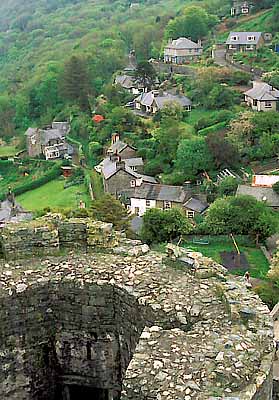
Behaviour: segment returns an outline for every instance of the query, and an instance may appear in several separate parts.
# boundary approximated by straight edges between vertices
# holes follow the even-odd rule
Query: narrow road
[[[226,49],[220,48],[218,48],[213,51],[213,58],[216,64],[222,67],[227,67],[234,71],[237,71],[248,72],[244,66],[242,69],[242,67],[236,64],[233,64],[226,59]],[[250,71],[253,75],[253,80],[260,80],[261,78],[261,74]]]

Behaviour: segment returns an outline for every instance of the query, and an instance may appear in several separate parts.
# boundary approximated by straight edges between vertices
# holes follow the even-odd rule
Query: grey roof
[[[136,150],[136,148],[126,143],[121,141],[122,140],[117,140],[115,143],[110,146],[109,150],[113,152],[114,154],[117,153],[119,154],[120,153],[126,148],[129,147],[135,150]]]
[[[279,99],[279,90],[264,82],[254,82],[254,87],[251,89],[245,92],[244,95],[245,95],[252,98],[253,99],[261,101],[278,101]]]
[[[165,92],[156,94],[158,93],[155,91],[149,91],[151,92],[143,93],[134,100],[138,102],[145,106],[150,106],[155,102],[158,108],[161,109],[168,103],[173,102],[175,102],[179,104],[183,107],[190,106],[192,103],[190,99],[183,95],[175,95]]]
[[[256,187],[249,186],[245,185],[239,185],[237,190],[236,195],[248,195],[252,196],[258,200],[258,201],[262,201],[266,202],[268,206],[275,207],[279,207],[279,196],[272,188]]]
[[[106,180],[116,172],[116,161],[111,161],[109,157],[106,157],[99,165],[105,178]],[[136,158],[126,159],[123,159],[123,162],[125,162],[125,166],[129,168],[133,166],[142,166],[143,164],[143,159],[140,157]]]
[[[41,130],[41,140],[42,144],[47,145],[50,140],[63,139],[65,136],[65,132],[62,131],[58,129],[49,129],[47,130]]]
[[[29,137],[34,135],[36,133],[38,128],[33,128],[29,127],[25,133],[25,135]]]
[[[209,206],[207,203],[203,202],[200,200],[196,198],[191,197],[184,205],[184,207],[185,207],[196,212],[203,213]]]
[[[258,44],[259,41],[262,35],[262,32],[230,32],[226,42],[227,45],[233,45],[240,44],[245,45]],[[248,36],[254,36],[255,38],[255,40],[248,40]],[[237,36],[237,40],[232,40],[230,39],[234,36]]]
[[[102,171],[104,178],[107,179],[111,178],[114,174],[116,174],[118,170],[123,169],[130,175],[137,179],[141,179],[145,182],[153,183],[157,183],[156,179],[153,177],[146,175],[140,174],[132,170],[126,163],[127,160],[123,160],[125,167],[126,168],[122,168],[118,169],[117,167],[117,163],[115,162],[111,162],[109,158],[106,158],[104,163]]]
[[[140,186],[135,188],[133,193],[129,196],[132,198],[136,198],[149,200],[170,201],[179,203],[183,204],[186,200],[186,199],[190,197],[190,192],[188,192],[181,186],[176,186],[157,184],[156,185],[152,184],[145,183]]]
[[[200,44],[196,43],[189,39],[184,37],[180,37],[179,39],[173,40],[165,46],[167,47],[165,48],[172,49],[181,49],[179,50],[188,49],[201,49],[202,47]]]
[[[135,81],[134,83],[134,78],[128,75],[117,75],[115,79],[115,84],[119,84],[121,86],[126,89],[130,89],[136,86]]]

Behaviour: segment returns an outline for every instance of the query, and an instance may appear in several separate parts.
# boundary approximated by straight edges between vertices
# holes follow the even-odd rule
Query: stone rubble
[[[272,323],[268,309],[252,291],[248,291],[242,279],[227,275],[226,269],[212,260],[197,253],[182,250],[183,255],[194,260],[195,269],[188,267],[183,261],[173,260],[154,252],[146,253],[149,249],[138,243],[119,241],[118,251],[109,226],[86,224],[92,246],[112,245],[116,254],[99,254],[70,253],[64,257],[38,259],[33,261],[32,267],[28,261],[1,263],[0,268],[0,298],[28,295],[30,290],[54,283],[58,285],[68,282],[80,288],[96,285],[101,288],[108,286],[124,291],[135,298],[139,306],[140,315],[146,322],[123,381],[121,400],[142,400],[146,399],[167,400],[216,400],[220,399],[233,400],[271,400],[273,345]],[[101,241],[98,235],[105,231],[109,235]],[[76,235],[84,235],[84,227],[80,225],[80,231]],[[63,225],[64,234],[70,226]],[[69,228],[68,238],[74,237]],[[47,310],[51,316],[52,305]]]

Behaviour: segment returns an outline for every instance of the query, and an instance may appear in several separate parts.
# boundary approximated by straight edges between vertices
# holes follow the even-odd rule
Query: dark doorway
[[[69,386],[70,398],[70,400],[108,400],[108,390],[104,389],[90,388],[90,387],[74,385],[73,386]]]

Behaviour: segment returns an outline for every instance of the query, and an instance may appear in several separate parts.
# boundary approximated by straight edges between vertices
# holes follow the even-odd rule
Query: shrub
[[[190,233],[192,229],[192,226],[190,222],[183,212],[179,209],[175,208],[168,210],[162,210],[154,208],[148,210],[143,217],[143,225],[141,233],[141,237],[145,242],[149,243],[161,243],[170,241],[176,238]]]

